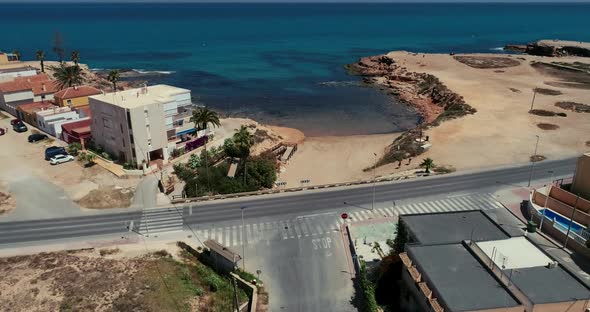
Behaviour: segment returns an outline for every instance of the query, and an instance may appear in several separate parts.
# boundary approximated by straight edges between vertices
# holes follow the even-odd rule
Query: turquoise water
[[[508,43],[524,43],[544,38],[554,38],[590,41],[587,18],[590,14],[590,4],[3,4],[0,13],[0,50],[20,49],[25,58],[33,58],[35,50],[42,48],[52,58],[51,48],[54,31],[63,34],[66,48],[80,50],[82,61],[94,68],[131,68],[146,71],[163,71],[162,75],[152,78],[150,82],[164,82],[191,89],[198,100],[214,108],[236,115],[253,117],[261,121],[300,128],[309,135],[330,134],[334,135],[380,133],[402,130],[416,123],[416,115],[412,110],[400,105],[391,105],[389,97],[375,90],[359,86],[357,77],[347,76],[342,66],[364,56],[400,49],[422,52],[492,52]]]
[[[559,224],[562,227],[559,227],[560,231],[567,232],[567,230],[571,223],[571,231],[573,231],[577,233],[580,233],[583,228],[580,224],[576,223],[578,222],[570,222],[571,220],[558,214],[553,211],[549,209],[540,209],[539,212],[542,217],[544,215],[546,219],[553,221]]]

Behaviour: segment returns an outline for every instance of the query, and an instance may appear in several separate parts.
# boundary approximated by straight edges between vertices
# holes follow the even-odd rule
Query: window
[[[149,116],[147,108],[145,109],[144,110],[145,118],[148,118]]]
[[[133,144],[134,144],[134,139],[132,134],[130,134],[130,143]]]
[[[150,124],[146,125],[146,129],[149,135],[150,131],[150,125],[148,125]]]
[[[136,157],[136,153],[135,149],[132,149],[132,153],[134,160]]]
[[[122,124],[120,124],[120,129],[122,135],[123,133],[123,128]]]
[[[65,102],[67,102],[67,106],[71,106],[72,104],[72,100],[69,99]]]
[[[127,117],[128,129],[132,129],[131,119],[129,110],[127,110]]]
[[[150,140],[152,139],[148,139],[147,142],[148,146],[151,146],[152,141]]]
[[[182,119],[178,120],[176,120],[173,122],[173,126],[178,127],[178,126],[182,126],[184,122],[184,120]]]
[[[111,120],[104,117],[102,119],[104,128],[109,128],[110,130],[111,126]]]

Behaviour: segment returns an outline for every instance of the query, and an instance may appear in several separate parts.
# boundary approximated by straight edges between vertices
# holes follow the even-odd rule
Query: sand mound
[[[88,194],[77,201],[80,206],[87,208],[103,209],[106,208],[122,208],[129,207],[133,198],[134,192],[132,188],[123,188],[107,186],[103,186],[99,188],[91,191]]]

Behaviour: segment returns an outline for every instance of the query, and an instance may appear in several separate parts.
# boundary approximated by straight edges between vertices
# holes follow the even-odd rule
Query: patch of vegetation
[[[590,113],[590,105],[579,103],[567,101],[563,101],[555,103],[555,106],[566,110],[570,110],[579,113]]]
[[[434,171],[438,173],[445,174],[452,173],[456,171],[456,168],[452,167],[454,166],[446,165],[437,165],[434,167]]]
[[[202,153],[201,157],[192,155],[187,164],[174,164],[174,170],[177,176],[185,182],[184,193],[189,197],[196,197],[211,194],[228,194],[254,191],[271,188],[276,180],[277,165],[275,159],[270,156],[264,156],[250,157],[250,149],[254,142],[254,138],[249,132],[247,127],[243,126],[231,138],[225,141],[222,149],[214,155]],[[219,159],[218,155],[240,159],[235,177],[227,177],[230,166],[228,161],[212,167]]]
[[[543,130],[554,130],[559,129],[559,126],[554,124],[546,123],[539,123],[538,122],[537,127]]]
[[[545,117],[552,117],[556,116],[565,117],[568,115],[564,113],[540,109],[532,109],[534,110],[529,110],[529,114]]]
[[[520,93],[522,92],[518,89],[514,88],[509,88],[509,90],[515,93]]]
[[[117,253],[121,250],[118,248],[114,248],[110,249],[106,248],[105,249],[101,249],[100,248],[99,253],[101,256],[112,255]]]
[[[361,300],[359,310],[362,312],[378,312],[379,308],[375,296],[375,285],[369,280],[365,262],[361,260],[361,269],[358,276],[358,286],[361,296]]]
[[[588,147],[590,147],[590,141],[586,141],[585,145]]]
[[[67,150],[68,148],[68,153],[73,156],[78,156],[79,153],[82,149],[82,145],[79,143],[71,143],[70,145],[69,143]]]
[[[530,161],[533,162],[538,162],[542,161],[546,159],[546,157],[542,155],[533,155],[531,156],[530,157]]]
[[[257,282],[260,281],[255,275],[251,273],[246,271],[242,271],[240,268],[233,273],[236,273],[239,277],[248,282],[257,281]]]
[[[562,93],[561,91],[557,90],[550,89],[544,88],[535,88],[534,90],[535,92],[543,95],[554,96],[561,95]]]
[[[535,62],[530,65],[543,75],[551,76],[557,80],[545,82],[545,84],[556,87],[564,88],[585,89],[590,89],[590,73],[587,71],[575,68],[552,64],[539,62]]]
[[[456,55],[452,57],[458,61],[468,66],[479,69],[505,68],[519,66],[521,63],[517,60],[506,57],[499,57],[477,56],[470,56]]]
[[[569,63],[565,62],[552,62],[552,64],[569,67],[584,71],[590,71],[590,64],[586,63],[578,62]]]

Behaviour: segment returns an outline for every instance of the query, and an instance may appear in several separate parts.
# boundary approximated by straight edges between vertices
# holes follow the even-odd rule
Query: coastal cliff
[[[409,71],[387,55],[364,57],[357,62],[346,66],[349,73],[362,76],[365,83],[376,86],[394,96],[403,102],[416,108],[422,119],[418,124],[417,128],[406,131],[401,135],[388,147],[388,151],[378,163],[377,166],[419,155],[424,152],[419,139],[422,131],[430,127],[439,125],[442,121],[459,117],[470,114],[474,114],[476,110],[465,102],[462,96],[455,93],[448,88],[436,77],[430,74]]]
[[[584,57],[590,57],[590,43],[572,41],[552,40],[541,40],[525,45],[506,45],[504,49],[510,51],[514,51],[536,56],[559,57],[573,56]]]

